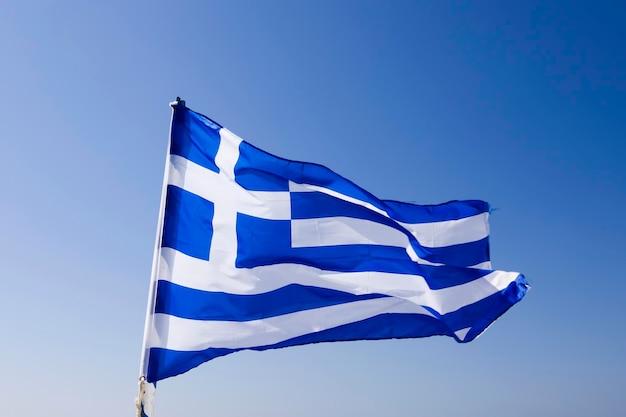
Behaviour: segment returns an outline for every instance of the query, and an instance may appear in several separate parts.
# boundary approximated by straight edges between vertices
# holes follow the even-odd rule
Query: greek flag
[[[210,119],[187,108],[181,100],[171,104],[174,109],[162,207],[148,307],[141,374],[150,383],[188,371],[206,361],[244,349],[262,350],[320,342],[372,339],[409,338],[444,335],[461,342],[470,342],[526,294],[528,286],[522,274],[491,270],[489,255],[488,203],[476,200],[451,202],[425,206],[379,199],[324,166],[282,159],[254,147]]]

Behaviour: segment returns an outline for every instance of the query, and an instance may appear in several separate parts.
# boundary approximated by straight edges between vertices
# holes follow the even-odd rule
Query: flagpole
[[[154,392],[156,387],[153,383],[149,383],[146,378],[149,358],[149,352],[147,348],[148,341],[152,330],[156,295],[157,276],[160,264],[160,255],[159,251],[161,243],[164,219],[164,215],[168,181],[169,177],[170,150],[172,139],[172,127],[176,108],[185,108],[185,101],[178,96],[175,101],[170,103],[172,111],[163,180],[159,213],[153,253],[153,258],[147,304],[143,339],[140,363],[139,382],[139,392],[138,397],[135,402],[137,409],[137,417],[151,417],[154,406]]]

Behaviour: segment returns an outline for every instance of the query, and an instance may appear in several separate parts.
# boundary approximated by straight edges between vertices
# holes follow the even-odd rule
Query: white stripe
[[[410,313],[432,316],[429,312],[421,307],[401,299],[383,298],[361,301],[287,314],[270,318],[245,322],[233,322],[207,321],[184,319],[164,314],[155,314],[156,333],[150,344],[151,347],[163,348],[181,351],[195,351],[210,348],[245,348],[275,344],[292,338],[359,321],[385,313]]]
[[[200,290],[251,295],[265,293],[294,283],[342,291],[357,295],[375,293],[393,296],[409,300],[413,303],[430,307],[441,314],[451,312],[502,290],[517,278],[519,274],[514,272],[494,271],[480,279],[464,284],[432,291],[422,276],[369,271],[363,272],[342,272],[324,271],[304,265],[290,264],[270,265],[247,269],[239,269],[227,263],[209,262],[197,259],[168,248],[161,248],[162,260],[160,264],[159,279],[170,281],[179,285]]]
[[[301,219],[291,220],[291,227],[292,247],[309,247],[357,244],[371,244],[400,247],[405,248],[409,246],[408,237],[400,231],[386,225],[368,220],[346,217],[327,217],[323,218]]]
[[[312,247],[357,244],[371,244],[409,248],[409,240],[404,233],[387,225],[368,220],[346,217],[326,217],[322,218],[298,219],[291,221],[292,247]],[[443,247],[456,244],[473,242],[487,237],[489,233],[487,222],[488,212],[471,217],[458,220],[418,224],[397,223],[414,236],[423,247]]]
[[[413,234],[422,246],[431,247],[441,247],[477,241],[489,236],[488,213],[482,213],[477,215],[455,220],[443,221],[417,224],[399,223]]]

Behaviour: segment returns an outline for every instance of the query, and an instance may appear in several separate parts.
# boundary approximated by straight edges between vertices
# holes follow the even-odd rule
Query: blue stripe
[[[433,248],[427,247],[422,247],[422,253],[418,253],[420,257],[431,262],[444,264],[451,266],[466,267],[476,265],[490,260],[489,242],[489,238],[487,237],[480,240],[472,242],[442,247],[437,247]]]
[[[212,223],[214,211],[213,203],[183,189],[168,184],[167,192],[162,241],[160,246],[172,248],[195,258],[208,260],[213,230]]]
[[[521,274],[518,279],[501,292],[490,297],[488,302],[481,301],[476,303],[480,308],[469,306],[465,312],[473,316],[467,320],[458,320],[458,324],[448,327],[456,320],[451,313],[440,319],[423,315],[390,313],[379,315],[368,319],[305,335],[274,344],[249,348],[256,351],[323,342],[384,339],[397,338],[418,338],[436,335],[446,335],[454,338],[459,342],[466,343],[471,341],[524,296],[527,290],[527,283]],[[202,351],[176,351],[159,348],[151,348],[147,377],[148,382],[152,382],[183,373],[209,360],[245,349],[210,348]],[[454,331],[472,326],[462,342],[454,335]]]
[[[257,320],[300,311],[365,300],[387,297],[381,294],[372,294],[356,295],[336,290],[295,284],[288,285],[282,288],[265,293],[252,295],[241,295],[206,291],[188,288],[166,281],[160,280],[158,284],[155,312],[169,314],[177,317],[200,320],[241,321]]]
[[[296,263],[331,271],[349,272],[354,271],[372,271],[417,274],[420,268],[409,257],[405,248],[363,244],[291,248],[291,222],[287,220],[277,220],[263,219],[239,213],[237,217],[237,231],[238,249],[236,265],[245,268],[282,263]],[[422,258],[432,262],[449,264],[453,266],[470,266],[489,260],[488,238],[475,242],[438,248],[421,248],[419,254]]]
[[[290,192],[291,212],[291,219],[302,219],[332,217],[338,217],[340,216],[370,220],[389,225],[396,224],[394,221],[381,214],[360,205],[337,198],[321,192]]]
[[[479,269],[441,265],[443,266],[435,266],[419,264],[420,273],[426,280],[431,290],[437,290],[467,283],[483,277],[493,271],[489,270]]]
[[[215,157],[219,148],[220,140],[219,130],[222,128],[210,119],[200,114],[183,107],[177,106],[174,109],[171,133],[171,142],[170,153],[174,155],[178,155],[187,159],[214,172],[220,172],[215,163]]]
[[[417,224],[461,219],[488,212],[489,208],[487,203],[477,200],[467,200],[465,201],[453,201],[439,205],[422,206],[394,201],[383,201],[385,210],[391,218],[398,222]],[[382,222],[386,217],[367,208],[321,192],[291,192],[291,199],[292,219],[301,219],[344,216]]]
[[[210,348],[202,351],[178,351],[159,348],[150,348],[148,368],[146,379],[149,382],[154,382],[183,373],[200,365],[205,362],[243,349]]]
[[[235,175],[235,181],[245,189],[253,191],[289,191],[289,181],[287,177],[283,176],[279,168],[283,161],[251,145],[246,142],[242,142],[239,147],[239,151],[240,155],[234,169]]]
[[[484,213],[489,212],[489,203],[479,200],[458,200],[436,205],[418,205],[409,203],[387,200],[383,200],[384,204],[387,206],[389,215],[400,222],[416,224],[443,221],[456,220]]]

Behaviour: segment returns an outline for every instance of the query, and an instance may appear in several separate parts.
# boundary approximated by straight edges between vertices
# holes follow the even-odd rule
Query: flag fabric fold
[[[262,350],[320,342],[396,338],[410,338],[444,335],[463,343],[471,341],[526,294],[528,286],[522,274],[492,270],[489,255],[489,204],[479,200],[459,201],[424,206],[380,199],[322,165],[285,160],[256,148],[208,118],[176,102],[174,109],[164,191],[164,208],[158,237],[146,329],[141,373],[150,383],[185,372],[211,359],[245,349]]]

